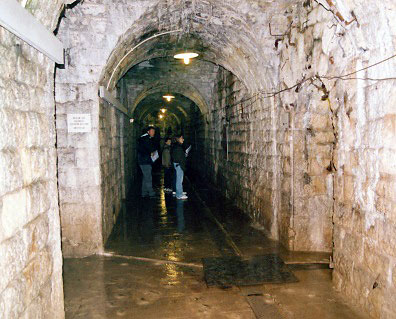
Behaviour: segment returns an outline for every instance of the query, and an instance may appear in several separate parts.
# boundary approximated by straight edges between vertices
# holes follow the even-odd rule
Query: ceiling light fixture
[[[161,110],[162,113],[165,113],[166,111],[165,107],[164,109],[163,107]]]
[[[184,52],[174,55],[175,60],[176,59],[182,59],[184,60],[184,64],[188,65],[189,64],[191,59],[194,58],[198,57],[198,54],[193,52]]]

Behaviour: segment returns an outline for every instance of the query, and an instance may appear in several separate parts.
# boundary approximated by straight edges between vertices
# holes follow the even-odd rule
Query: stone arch
[[[180,123],[182,119],[185,120],[188,116],[187,112],[185,111],[183,107],[177,106],[172,106],[174,105],[170,106],[167,106],[171,114],[173,114],[177,117],[177,121]],[[136,113],[135,115],[135,119],[139,121],[140,121],[148,115],[146,114],[148,114],[158,108],[156,107],[158,106],[152,106],[148,107],[145,107],[140,113]]]
[[[223,4],[219,5],[214,1],[207,1],[203,7],[196,6],[194,1],[186,10],[184,1],[173,1],[166,4],[157,3],[151,7],[121,35],[109,56],[100,77],[100,84],[106,86],[110,91],[114,89],[118,80],[123,76],[128,69],[145,60],[173,54],[175,45],[179,43],[180,39],[185,42],[187,46],[193,46],[203,59],[220,65],[229,70],[244,82],[249,91],[254,92],[266,85],[270,76],[270,83],[274,82],[273,78],[276,73],[276,67],[271,68],[273,72],[259,72],[259,66],[263,66],[263,70],[271,69],[267,50],[265,50],[266,42],[263,38],[263,34],[258,25],[249,23],[249,19],[257,20],[258,16],[253,7],[247,8],[237,1],[231,1],[227,5]],[[187,27],[181,22],[187,14],[194,22]],[[206,16],[206,18],[193,20],[194,16]],[[225,17],[233,16],[231,21]],[[204,12],[206,10],[211,13]]]
[[[152,94],[161,92],[166,93],[167,89],[168,90],[174,93],[182,95],[188,98],[194,102],[199,108],[202,114],[207,114],[209,110],[208,105],[204,98],[199,92],[193,85],[189,83],[175,82],[170,83],[170,84],[162,82],[154,82],[139,93],[133,104],[130,109],[130,112],[133,114],[136,108],[141,101],[148,96]]]

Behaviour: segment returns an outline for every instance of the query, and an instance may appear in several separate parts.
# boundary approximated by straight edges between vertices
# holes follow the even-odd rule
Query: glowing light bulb
[[[183,59],[183,60],[186,65],[190,63],[190,59],[198,57],[198,54],[193,52],[183,52],[185,53],[181,53],[174,55],[175,60],[176,59]]]
[[[163,107],[161,110],[162,113],[165,113],[166,111],[165,107],[164,109]]]
[[[163,117],[163,115],[159,115],[159,118],[162,119]]]
[[[174,98],[176,97],[170,94],[167,94],[162,97],[164,98],[169,102]]]

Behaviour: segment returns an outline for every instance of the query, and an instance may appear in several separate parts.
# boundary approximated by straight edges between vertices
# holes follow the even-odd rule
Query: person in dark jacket
[[[143,176],[142,181],[142,189],[141,193],[142,197],[151,196],[149,197],[154,197],[155,193],[152,186],[152,164],[153,162],[151,156],[154,154],[155,150],[152,139],[155,134],[155,127],[148,127],[147,132],[141,136],[138,140],[137,153],[138,151],[138,163],[142,171]]]
[[[171,143],[172,141],[170,137],[169,137],[165,139],[165,143],[162,154],[162,165],[164,168],[164,190],[167,194],[168,193],[172,192],[172,188],[173,188],[172,184],[174,172],[174,169],[172,164],[171,155]]]
[[[183,146],[184,139],[182,135],[178,135],[180,136],[176,136],[176,142],[173,147],[172,150],[172,158],[174,167],[176,171],[176,198],[181,200],[188,199],[187,195],[183,192],[183,181],[184,173],[186,169],[186,155]]]

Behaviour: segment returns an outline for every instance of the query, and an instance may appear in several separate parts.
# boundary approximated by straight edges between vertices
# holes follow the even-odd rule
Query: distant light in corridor
[[[161,120],[163,117],[163,115],[160,114],[159,117]]]
[[[161,111],[162,113],[166,113],[166,109],[164,108],[162,108]]]
[[[162,97],[164,98],[169,102],[176,97],[170,94],[167,94]]]

